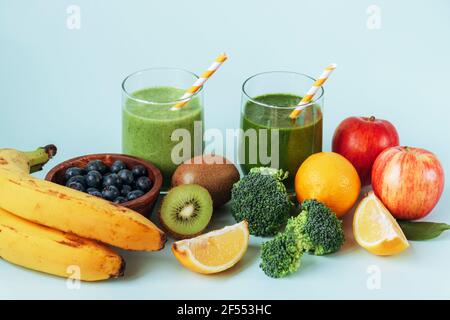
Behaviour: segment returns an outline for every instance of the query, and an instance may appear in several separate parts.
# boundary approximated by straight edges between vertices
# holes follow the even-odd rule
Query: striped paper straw
[[[189,98],[191,98],[204,84],[217,70],[228,58],[225,53],[221,53],[215,60],[211,65],[195,82],[186,92],[180,99],[184,101],[178,102],[174,107],[173,105],[172,110],[178,110],[182,108],[189,102]]]
[[[288,117],[294,120],[298,118],[302,111],[308,103],[310,103],[314,96],[318,90],[326,81],[337,66],[336,64],[330,64],[330,65],[326,67],[322,74],[320,76],[314,83],[312,87],[309,90],[306,95],[303,96],[303,97],[297,106],[291,113]]]

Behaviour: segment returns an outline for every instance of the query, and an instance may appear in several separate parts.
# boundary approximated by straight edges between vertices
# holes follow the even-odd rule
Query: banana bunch
[[[80,280],[95,281],[122,276],[125,268],[125,262],[120,256],[102,243],[125,249],[150,251],[163,249],[166,239],[164,233],[146,218],[131,210],[75,190],[50,182],[32,177],[30,173],[37,171],[56,153],[55,146],[48,146],[31,152],[23,152],[12,149],[0,149],[0,257],[12,263],[35,270],[63,277],[69,277],[68,268],[75,266],[80,269]]]
[[[16,216],[0,208],[0,257],[12,263],[31,269],[63,277],[68,277],[72,266],[79,268],[81,281],[95,281],[122,276],[125,268],[125,262],[120,256],[106,246],[95,241],[82,238],[78,236],[42,226]]]

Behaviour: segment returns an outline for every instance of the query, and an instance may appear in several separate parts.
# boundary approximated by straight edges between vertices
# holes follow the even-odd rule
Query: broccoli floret
[[[296,271],[300,266],[300,258],[304,252],[308,252],[318,255],[328,254],[339,250],[344,242],[344,235],[342,223],[330,209],[323,204],[316,200],[307,200],[302,203],[302,210],[298,216],[290,218],[287,223],[285,230],[273,239],[265,242],[262,246],[261,262],[260,267],[267,275],[275,278],[284,277]]]
[[[257,236],[274,236],[287,221],[289,217],[290,210],[293,205],[289,198],[286,188],[282,181],[287,178],[288,173],[278,169],[261,167],[251,169],[249,174],[233,185],[232,191],[231,210],[233,216],[237,222],[248,220],[250,234]]]
[[[304,251],[310,252],[316,255],[322,255],[338,251],[344,242],[344,234],[341,221],[336,216],[327,206],[316,200],[306,200],[301,204],[302,210],[297,217],[289,219],[285,232],[291,232],[295,234],[299,242],[299,246],[303,248]]]
[[[284,277],[298,270],[300,266],[300,260],[303,253],[301,248],[298,245],[298,241],[293,233],[280,233],[272,239],[263,243],[262,247],[261,258],[262,260],[260,266],[265,273],[267,275],[274,278],[279,278]]]

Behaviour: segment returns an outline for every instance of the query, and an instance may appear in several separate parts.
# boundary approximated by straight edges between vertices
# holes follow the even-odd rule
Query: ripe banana
[[[100,241],[123,249],[152,251],[162,249],[166,240],[165,234],[150,221],[141,215],[127,208],[113,204],[105,200],[47,181],[38,179],[31,176],[24,170],[25,166],[20,161],[14,166],[0,165],[0,208],[30,221],[63,231],[76,234],[83,237]]]
[[[91,240],[81,238],[75,235],[48,228],[28,221],[0,209],[0,257],[12,263],[31,269],[63,277],[71,277],[75,278],[79,276],[79,280],[88,281],[98,281],[122,276],[125,268],[125,262],[120,256],[107,247]],[[74,275],[70,274],[75,271]]]
[[[15,149],[0,149],[0,167],[4,168],[8,168],[12,170],[17,170],[21,172],[29,173],[33,173],[38,171],[42,169],[43,165],[56,154],[57,150],[56,146],[52,145],[47,145],[47,146],[39,148],[34,151],[27,152],[23,152]]]

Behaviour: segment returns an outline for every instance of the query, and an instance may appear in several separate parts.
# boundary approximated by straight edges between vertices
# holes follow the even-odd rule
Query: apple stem
[[[369,121],[371,121],[371,122],[375,121],[376,117],[375,119],[375,116],[371,116],[369,117]]]

